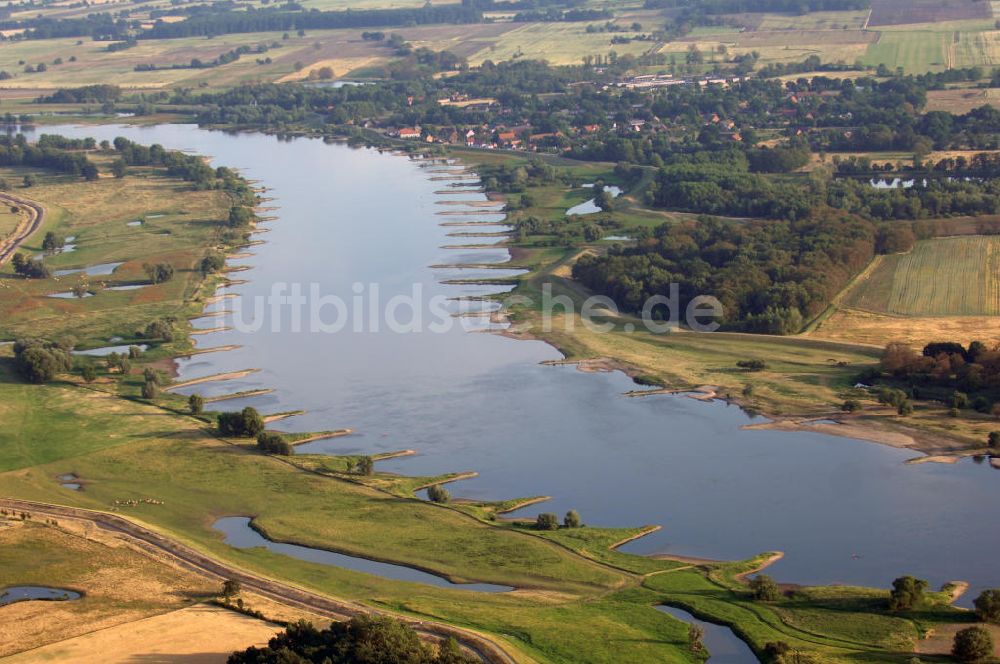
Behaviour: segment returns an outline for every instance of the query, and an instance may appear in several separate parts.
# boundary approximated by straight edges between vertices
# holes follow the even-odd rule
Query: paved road
[[[39,204],[8,193],[0,193],[0,202],[10,205],[17,205],[29,210],[29,219],[27,225],[12,237],[0,244],[0,265],[7,261],[24,241],[38,229],[44,219],[44,210]]]
[[[69,519],[86,522],[124,538],[140,548],[160,557],[165,555],[184,568],[219,579],[237,579],[244,588],[289,606],[299,607],[334,620],[342,620],[361,613],[389,615],[408,624],[424,636],[436,639],[452,637],[466,650],[473,653],[488,664],[516,664],[515,659],[496,643],[472,631],[434,622],[420,621],[387,612],[381,612],[349,602],[321,595],[244,571],[225,562],[207,556],[186,545],[137,524],[121,516],[95,511],[23,500],[0,498],[0,508],[53,519]]]

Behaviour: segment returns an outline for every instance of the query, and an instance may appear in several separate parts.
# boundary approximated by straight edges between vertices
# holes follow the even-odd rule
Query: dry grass
[[[0,655],[7,655],[183,607],[217,592],[216,586],[189,572],[178,570],[153,560],[121,544],[95,542],[63,530],[37,524],[5,521],[0,529],[0,586],[21,585],[44,585],[74,590],[84,595],[80,600],[53,602],[26,601],[3,607],[3,619],[0,623]]]
[[[46,646],[8,659],[11,664],[26,664],[38,662],[74,662],[80,664],[107,664],[143,661],[176,662],[181,660],[187,664],[223,663],[234,650],[266,645],[268,639],[281,629],[276,625],[215,606],[198,605],[176,611],[104,629]]]
[[[956,114],[964,114],[983,105],[989,105],[1000,108],[1000,90],[992,89],[968,89],[960,88],[928,92],[927,111],[946,111]]]
[[[846,308],[838,310],[820,324],[809,336],[840,341],[883,345],[891,341],[902,341],[919,348],[929,342],[947,339],[966,344],[973,340],[981,340],[989,344],[1000,343],[1000,318],[983,316],[975,317],[942,316],[938,317],[899,317]]]

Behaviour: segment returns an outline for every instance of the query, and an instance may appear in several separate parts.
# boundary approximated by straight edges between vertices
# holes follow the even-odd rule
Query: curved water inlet
[[[703,631],[703,637],[702,642],[709,652],[710,656],[707,661],[713,664],[759,664],[759,660],[746,643],[738,637],[730,628],[698,619],[686,611],[675,607],[660,605],[657,609],[683,622],[700,627]]]
[[[225,542],[231,546],[242,549],[260,547],[304,561],[335,566],[394,580],[429,584],[437,587],[484,592],[510,592],[514,587],[485,583],[454,583],[443,577],[410,567],[382,562],[354,556],[299,545],[276,542],[267,539],[251,526],[251,517],[222,517],[213,524],[213,528],[225,534]]]

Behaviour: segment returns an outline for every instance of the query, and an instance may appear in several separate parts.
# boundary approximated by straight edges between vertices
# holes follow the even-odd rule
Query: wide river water
[[[228,410],[252,404],[264,413],[306,408],[307,414],[279,423],[287,431],[352,427],[357,435],[310,444],[308,452],[371,453],[411,448],[419,454],[378,464],[380,469],[414,475],[476,470],[480,477],[450,486],[454,495],[486,499],[548,494],[554,499],[524,512],[578,510],[586,523],[609,526],[662,525],[661,531],[631,543],[624,550],[731,559],[779,549],[787,555],[768,572],[783,582],[864,584],[885,587],[900,574],[916,574],[937,584],[960,578],[977,588],[1000,585],[1000,532],[992,509],[1000,503],[1000,472],[983,463],[904,465],[913,452],[817,433],[740,430],[750,419],[736,407],[675,396],[628,398],[622,394],[636,386],[623,374],[585,374],[573,368],[541,365],[561,355],[547,344],[467,331],[458,323],[448,332],[397,333],[386,328],[352,332],[353,322],[338,333],[294,331],[290,315],[284,312],[252,333],[231,330],[198,336],[200,347],[239,344],[241,349],[180,361],[181,379],[249,368],[262,370],[240,380],[197,386],[204,395],[274,387],[273,395],[227,403]],[[481,193],[438,194],[451,188],[444,169],[404,157],[310,139],[281,140],[270,135],[211,132],[189,125],[152,126],[54,126],[39,131],[111,139],[120,134],[140,143],[197,151],[265,186],[275,208],[253,256],[231,262],[252,268],[232,275],[248,282],[231,288],[248,313],[254,298],[267,296],[275,283],[317,284],[320,294],[352,302],[358,288],[366,297],[377,283],[384,302],[419,285],[425,298],[491,292],[498,287],[441,284],[441,280],[494,274],[486,271],[431,268],[441,264],[498,262],[508,257],[505,249],[443,249],[443,245],[495,242],[497,238],[449,237],[449,233],[481,230],[441,223],[498,219],[497,214],[438,215],[467,208],[438,204],[444,201],[486,200]],[[234,324],[230,317],[196,320],[202,328]],[[235,309],[235,300],[224,300],[213,309]]]

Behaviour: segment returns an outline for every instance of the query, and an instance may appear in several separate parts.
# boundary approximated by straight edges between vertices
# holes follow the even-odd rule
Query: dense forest
[[[605,256],[583,256],[573,268],[573,277],[594,291],[611,297],[626,311],[639,312],[649,297],[668,294],[670,284],[679,284],[681,308],[700,295],[714,296],[723,304],[723,317],[718,321],[726,329],[782,334],[797,332],[805,321],[821,312],[829,301],[874,255],[876,232],[872,224],[851,215],[828,210],[815,210],[805,218],[786,222],[733,222],[703,217],[694,222],[662,225],[631,247],[614,246]]]

